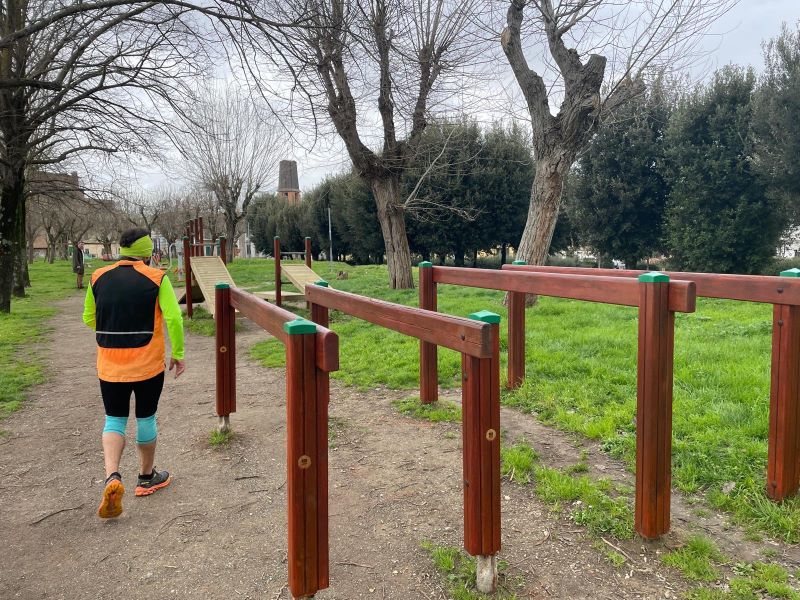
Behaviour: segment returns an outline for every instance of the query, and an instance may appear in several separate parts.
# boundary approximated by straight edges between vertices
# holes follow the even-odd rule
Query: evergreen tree
[[[681,270],[750,273],[757,272],[774,254],[781,233],[781,215],[777,203],[769,198],[754,168],[752,159],[756,141],[753,131],[753,99],[756,80],[752,71],[730,66],[717,72],[709,85],[699,88],[683,101],[672,117],[667,132],[668,175],[672,183],[667,205],[667,241],[673,266]]]
[[[756,97],[755,128],[758,138],[755,151],[757,169],[767,183],[770,193],[785,204],[788,219],[792,225],[800,225],[800,30],[790,31],[785,24],[779,36],[765,44],[765,73]]]
[[[657,81],[646,94],[642,94],[620,109],[612,123],[600,130],[580,160],[567,186],[565,208],[570,222],[576,228],[581,242],[607,257],[623,260],[628,268],[634,268],[639,261],[662,249],[662,226],[668,187],[663,174],[664,152],[663,135],[667,126],[672,104],[661,81]]]

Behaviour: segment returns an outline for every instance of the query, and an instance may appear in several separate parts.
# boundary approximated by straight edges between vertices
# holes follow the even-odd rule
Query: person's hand
[[[175,367],[175,380],[185,371],[185,364],[184,360],[179,360],[174,358],[170,358],[169,368],[170,372]]]

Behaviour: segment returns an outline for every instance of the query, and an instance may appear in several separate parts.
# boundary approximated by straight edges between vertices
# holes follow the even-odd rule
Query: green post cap
[[[523,260],[515,260],[511,263],[514,265],[527,265],[527,262]]]
[[[220,234],[219,239],[226,239],[226,236],[225,235],[221,235]]]
[[[306,236],[305,239],[306,240],[310,240],[311,238],[310,236]]]
[[[189,239],[188,236],[184,236],[183,235],[182,240],[187,240]]]
[[[470,319],[480,321],[486,323],[496,324],[500,323],[501,318],[499,314],[494,313],[487,310],[483,310],[470,314],[469,317]]]
[[[428,261],[421,261],[418,265],[419,268],[429,268],[433,266],[432,262]]]
[[[216,284],[215,283],[215,288],[218,289],[229,289],[230,285],[228,283],[220,282]]]
[[[649,283],[664,282],[669,282],[670,280],[668,275],[660,272],[655,271],[642,274],[637,278],[639,282]]]
[[[796,268],[792,268],[792,269],[785,270],[780,273],[780,276],[785,277],[796,277],[794,278],[800,277],[800,269]]]
[[[316,325],[312,322],[302,318],[298,318],[284,323],[283,327],[286,332],[290,335],[307,334],[316,332]]]
[[[326,281],[321,279],[314,282],[315,285],[323,287],[329,287],[329,283]]]
[[[279,236],[274,236],[274,240],[278,240],[280,239]]]

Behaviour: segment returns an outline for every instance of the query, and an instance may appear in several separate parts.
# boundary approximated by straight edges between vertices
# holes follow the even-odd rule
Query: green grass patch
[[[215,324],[214,317],[206,310],[200,306],[193,306],[193,318],[184,318],[184,328],[194,334],[210,337],[215,336]]]
[[[73,294],[80,293],[75,288],[75,277],[71,269],[71,262],[58,261],[51,265],[42,260],[29,265],[32,287],[26,290],[27,297],[22,299],[13,298],[11,313],[0,315],[0,420],[19,409],[26,397],[27,392],[32,386],[44,381],[45,376],[40,346],[44,335],[52,326],[50,320],[57,312],[54,303]],[[88,281],[88,275],[83,281]]]
[[[215,429],[211,431],[209,438],[209,442],[210,446],[216,448],[228,446],[233,438],[235,434],[230,430],[226,431],[222,431]]]
[[[701,536],[693,536],[680,548],[666,554],[661,557],[663,563],[681,571],[686,578],[693,581],[704,581],[709,582],[718,580],[721,575],[715,565],[724,562],[724,558],[711,540]]]
[[[710,588],[701,588],[691,591],[687,597],[691,600],[760,600],[764,598],[779,598],[793,600],[800,600],[800,592],[790,583],[791,577],[785,569],[776,564],[756,562],[754,563],[740,563],[733,568],[738,575],[731,579],[726,589]]]
[[[476,560],[455,547],[438,546],[426,541],[421,544],[423,549],[427,551],[435,568],[442,576],[448,592],[448,597],[454,600],[517,600],[518,596],[511,588],[523,588],[523,583],[520,578],[513,582],[505,575],[509,564],[503,561],[498,561],[498,592],[489,596],[476,591]]]
[[[633,537],[633,514],[629,497],[612,497],[611,484],[605,480],[596,480],[587,475],[573,476],[571,473],[540,465],[537,453],[523,440],[513,445],[501,448],[501,472],[503,476],[522,484],[533,482],[536,494],[556,511],[568,510],[570,517],[575,523],[586,527],[589,534],[596,537],[607,535],[620,539],[628,539]]]
[[[699,298],[697,313],[676,315],[673,421],[673,485],[688,494],[705,494],[714,507],[731,513],[735,520],[752,529],[791,543],[800,543],[800,498],[775,504],[763,493],[767,449],[772,315],[769,305]],[[637,309],[545,297],[526,314],[527,381],[520,389],[502,394],[503,403],[535,414],[543,423],[601,441],[604,449],[633,469],[635,452]],[[331,376],[363,390],[382,384],[394,389],[413,389],[419,385],[418,341],[334,311],[330,326],[340,334],[341,370]],[[506,313],[502,292],[440,285],[438,301],[441,312],[463,316],[484,308],[501,315],[501,349],[507,348]],[[349,279],[330,282],[336,288],[417,307],[417,290],[389,290],[385,266],[346,267]],[[460,385],[460,355],[441,348],[439,352],[439,385],[452,389]],[[283,350],[275,340],[256,345],[252,354],[268,366],[283,365]],[[502,374],[507,354],[501,352]]]
[[[396,400],[391,403],[397,411],[412,418],[434,422],[444,422],[461,423],[461,405],[445,400],[440,400],[432,404],[422,404],[417,397],[413,397],[403,400]]]

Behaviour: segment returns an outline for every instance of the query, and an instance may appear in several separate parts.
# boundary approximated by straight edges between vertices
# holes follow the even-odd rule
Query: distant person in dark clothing
[[[79,241],[76,246],[73,253],[73,259],[72,270],[77,276],[77,289],[83,289],[84,263],[84,245],[82,241]]]

